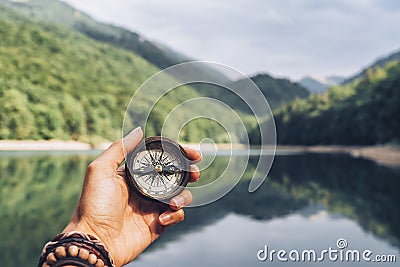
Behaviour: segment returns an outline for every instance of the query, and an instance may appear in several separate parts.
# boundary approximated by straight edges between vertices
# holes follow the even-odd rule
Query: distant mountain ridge
[[[325,78],[321,78],[312,76],[307,76],[301,79],[298,83],[300,84],[311,92],[314,93],[321,93],[325,92],[328,88],[334,85],[337,85],[343,82],[345,79],[344,77],[335,75],[333,75]]]
[[[305,98],[310,94],[308,90],[299,84],[291,82],[289,79],[283,78],[276,78],[264,73],[261,73],[249,78],[260,88],[260,89],[263,94],[269,102],[271,109],[277,108],[284,103],[287,103],[296,99],[297,98]],[[231,85],[237,86],[244,82],[241,80],[231,83]]]
[[[376,62],[342,85],[334,86],[321,95],[313,94],[309,98],[298,100],[283,106],[274,113],[278,136],[278,143],[283,144],[300,144],[305,145],[328,144],[357,145],[370,145],[390,143],[400,144],[400,126],[398,119],[400,112],[400,64],[399,53],[395,53]]]
[[[367,77],[369,71],[374,71],[381,68],[385,66],[391,62],[395,62],[400,60],[400,49],[399,49],[392,52],[373,61],[368,66],[363,68],[355,74],[346,78],[346,77],[339,76],[335,75],[329,76],[325,78],[315,77],[311,75],[303,77],[302,79],[298,81],[303,87],[307,88],[310,92],[314,93],[318,93],[320,94],[326,91],[330,87],[335,85],[346,84],[350,84],[359,79],[363,79]]]
[[[267,74],[258,74],[252,77],[249,77],[258,87],[267,100],[272,110],[276,109],[283,104],[291,101],[297,98],[303,98],[308,96],[309,92],[302,86],[287,79],[281,78],[275,78]],[[252,114],[252,112],[248,105],[249,103],[245,103],[239,96],[227,89],[218,86],[207,84],[196,86],[196,87],[201,94],[210,97],[217,99],[226,103],[232,107],[247,114]],[[249,83],[247,79],[242,79],[226,84],[226,88],[237,88],[244,92],[248,89]],[[248,95],[250,103],[256,103],[258,101],[255,95]]]
[[[96,40],[108,43],[113,45],[133,52],[152,63],[161,69],[177,64],[193,60],[193,59],[183,55],[163,45],[148,40],[142,36],[136,33],[117,26],[101,23],[93,19],[88,15],[70,6],[66,3],[58,0],[30,0],[22,1],[0,0],[0,4],[14,9],[34,19],[59,24],[82,33]],[[187,67],[184,73],[185,77],[195,76],[199,72],[206,76],[223,83],[231,80],[219,71],[213,69],[195,66]],[[183,78],[177,75],[178,80]]]

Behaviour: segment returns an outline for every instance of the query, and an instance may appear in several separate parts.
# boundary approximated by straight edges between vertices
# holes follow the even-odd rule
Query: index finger
[[[191,163],[196,163],[202,160],[202,156],[201,152],[195,149],[188,147],[184,147],[184,149],[188,158],[189,159],[193,162]]]

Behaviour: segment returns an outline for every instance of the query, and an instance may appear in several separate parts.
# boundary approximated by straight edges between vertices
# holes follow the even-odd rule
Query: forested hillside
[[[0,139],[68,139],[88,141],[101,138],[113,139],[120,136],[125,109],[133,93],[140,84],[158,70],[155,66],[138,56],[126,51],[95,41],[80,34],[61,27],[34,22],[5,8],[0,7]],[[187,87],[177,93],[173,91],[158,109],[157,117],[152,117],[149,123],[150,134],[157,134],[160,130],[154,125],[159,125],[170,109],[185,99],[198,96],[194,89]],[[205,132],[208,128],[207,122],[201,121],[194,124],[200,132]],[[186,136],[189,142],[191,136]]]
[[[81,34],[60,26],[34,21],[4,7],[0,8],[0,57],[0,139],[57,139],[89,141],[95,143],[104,139],[113,139],[120,136],[125,109],[133,93],[146,79],[160,69],[131,52],[96,41]],[[167,114],[177,105],[187,99],[207,95],[207,91],[199,87],[195,89],[187,86],[174,91],[160,101],[148,121],[147,130],[148,135],[160,134],[162,123]],[[282,103],[308,94],[306,90],[286,80],[277,80],[267,75],[259,75],[252,78],[275,108]],[[219,125],[211,121],[203,119],[193,121],[187,124],[180,137],[183,141],[198,141],[205,137],[211,137],[218,142],[224,142],[228,139]],[[225,90],[214,91],[213,96],[224,101],[237,110],[242,109],[229,94],[227,98]],[[251,125],[255,122],[249,115],[241,114],[242,118],[247,126]],[[236,142],[241,139],[230,133]],[[143,112],[154,103],[149,103],[148,107],[143,106]]]
[[[278,142],[282,144],[353,144],[363,145],[380,144],[392,142],[400,143],[400,126],[399,122],[400,106],[400,61],[392,60],[382,67],[377,66],[365,70],[365,75],[360,76],[351,83],[331,88],[322,95],[312,95],[306,99],[298,99],[291,103],[284,106],[275,112],[275,117],[278,135]]]
[[[86,14],[75,9],[62,1],[56,0],[36,0],[22,1],[0,0],[0,4],[4,5],[18,11],[27,16],[38,21],[51,22],[49,23],[61,25],[84,34],[96,40],[110,44],[116,47],[128,50],[142,57],[153,64],[162,69],[180,63],[193,60],[163,45],[153,42],[138,34],[120,27],[115,26],[98,22]],[[211,77],[215,80],[222,82],[226,82],[230,80],[217,70],[208,68],[195,66],[189,66],[183,75],[195,77],[196,73],[200,72],[205,76]],[[183,77],[176,76],[179,79]]]
[[[354,75],[343,81],[342,84],[348,84],[353,82],[358,79],[362,78],[366,78],[368,74],[368,72],[374,71],[384,67],[389,63],[392,62],[396,62],[400,60],[400,50],[397,51],[389,54],[380,58],[372,63],[367,67],[362,69],[361,71]]]

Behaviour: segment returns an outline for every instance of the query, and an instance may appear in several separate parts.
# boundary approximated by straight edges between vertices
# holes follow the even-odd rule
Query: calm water
[[[187,209],[185,222],[171,228],[130,266],[273,266],[287,264],[279,262],[276,257],[272,263],[268,259],[262,262],[257,259],[257,252],[267,246],[269,250],[303,251],[309,249],[315,250],[318,254],[325,249],[337,249],[336,242],[340,237],[346,239],[348,246],[345,250],[370,250],[375,254],[393,254],[400,262],[400,196],[399,192],[400,170],[380,166],[370,161],[352,158],[345,155],[284,155],[276,157],[267,182],[252,195],[247,192],[249,181],[245,179],[221,200],[203,207]],[[32,153],[2,153],[0,155],[0,254],[3,266],[35,266],[43,244],[61,231],[71,217],[79,196],[83,177],[87,164],[96,157],[96,153],[87,155]],[[203,182],[218,174],[227,162],[226,157],[219,156],[215,163],[202,173]],[[332,262],[327,256],[323,265],[336,266],[360,265],[364,263]],[[368,266],[398,266],[394,263],[369,263]],[[301,266],[315,266],[318,264],[306,262]],[[254,166],[250,163],[247,175]]]

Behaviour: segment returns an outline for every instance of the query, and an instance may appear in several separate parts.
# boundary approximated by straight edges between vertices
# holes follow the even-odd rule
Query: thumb
[[[111,164],[114,166],[114,170],[118,168],[124,159],[126,154],[133,150],[142,139],[143,135],[142,128],[138,127],[133,130],[121,140],[118,140],[111,144],[109,148],[105,150],[102,154],[97,160],[101,162],[102,164],[107,165]]]

